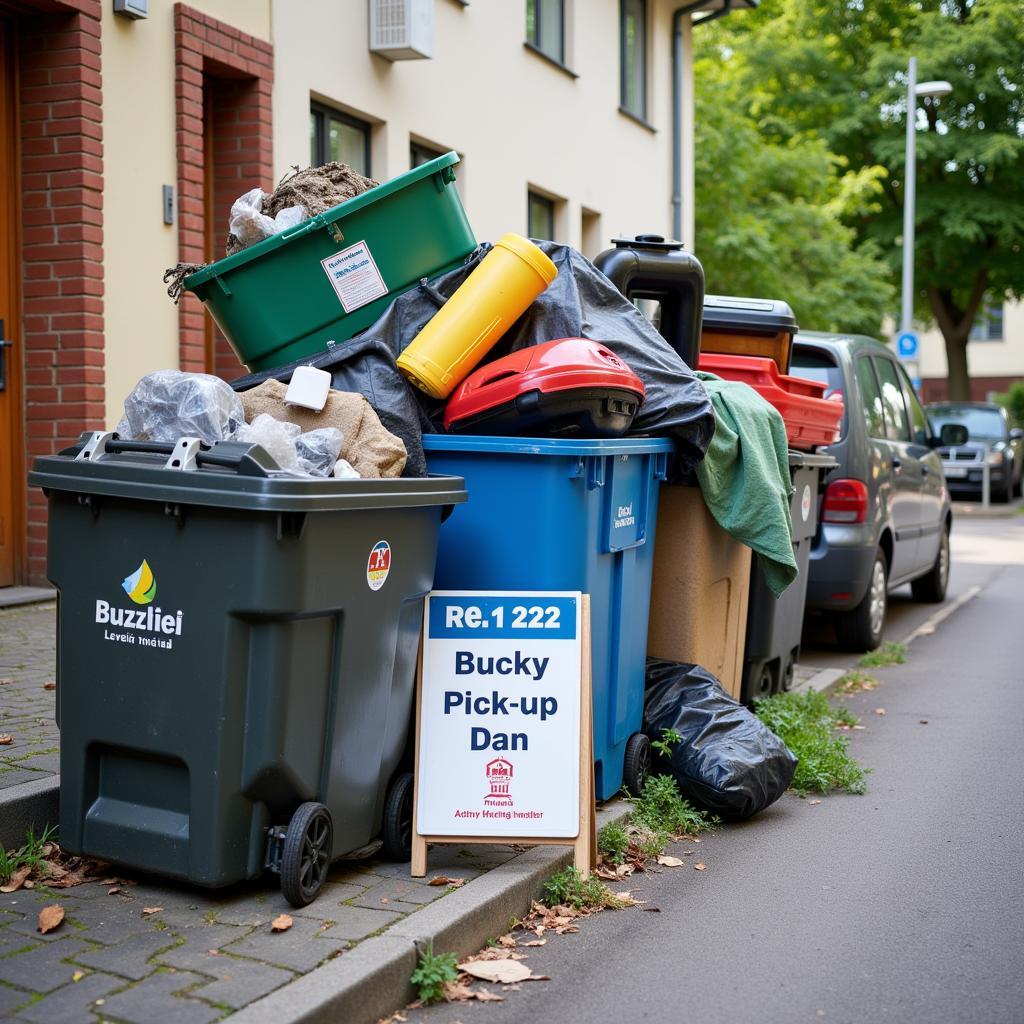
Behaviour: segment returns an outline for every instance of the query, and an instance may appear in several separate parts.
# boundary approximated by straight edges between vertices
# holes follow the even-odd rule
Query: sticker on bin
[[[488,593],[438,591],[428,595],[423,642],[418,771],[418,832],[423,835],[575,837],[580,831],[581,596],[576,592]]]
[[[801,514],[803,522],[807,522],[810,514],[812,500],[811,495],[811,489],[809,485],[805,485],[802,493],[801,504]]]
[[[152,605],[157,590],[155,574],[145,557],[138,568],[121,582],[121,589],[139,608],[127,608],[100,598],[95,600],[95,624],[103,626],[103,640],[131,646],[171,650],[174,646],[173,637],[182,635],[183,611],[165,612],[161,607]]]
[[[359,242],[321,261],[323,267],[346,313],[350,313],[387,294],[388,289],[366,242]]]
[[[366,574],[368,587],[373,591],[377,591],[381,589],[386,581],[390,571],[391,563],[391,549],[389,543],[384,539],[375,544],[370,553],[368,560]]]

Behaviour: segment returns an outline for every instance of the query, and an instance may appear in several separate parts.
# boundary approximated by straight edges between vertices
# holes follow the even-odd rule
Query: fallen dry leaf
[[[86,976],[85,972],[80,970],[76,970],[72,976],[72,981],[77,983]]]
[[[616,871],[602,865],[598,867],[594,870],[594,875],[601,879],[615,881],[619,879],[619,876]]]
[[[821,799],[812,799],[808,801],[809,806],[810,805],[817,805],[822,803]]]
[[[390,903],[390,901],[387,897],[382,897],[379,901],[381,904],[386,905]]]
[[[455,888],[461,888],[465,883],[465,879],[440,875],[431,879],[428,883],[429,886],[449,886]]]
[[[531,976],[531,969],[517,960],[503,960],[477,961],[462,963],[457,966],[459,970],[485,981],[509,984],[525,980]]]
[[[14,737],[10,734],[0,734],[0,745],[8,745],[12,744]]]
[[[9,685],[15,682],[14,678],[6,677],[4,678],[0,678],[0,685]]]
[[[156,906],[152,907],[147,907],[143,908],[142,912],[142,916],[151,916],[155,914],[160,913],[164,908],[160,906]]]
[[[852,726],[852,729],[858,731],[862,731],[866,729],[866,727],[860,724]]]
[[[38,918],[38,931],[43,934],[47,934],[57,928],[63,921],[65,917],[65,910],[59,905],[51,905],[43,908],[39,913]]]
[[[125,892],[120,886],[114,886],[109,888],[107,892],[108,895],[113,895]]]
[[[282,932],[286,931],[292,927],[294,922],[291,916],[287,914],[279,914],[271,923],[271,930],[274,932]]]
[[[702,862],[694,865],[695,870],[702,871],[706,869],[706,865]]]
[[[929,724],[929,720],[921,719],[923,720],[919,720],[919,724],[925,725]]]
[[[684,861],[680,858],[672,856],[660,855],[657,858],[657,863],[662,866],[669,867],[678,867],[683,865]]]
[[[876,708],[873,712],[877,715],[884,716],[886,712],[885,708]]]
[[[47,691],[51,691],[56,689],[56,681],[47,681],[43,683],[42,689]]]
[[[0,886],[0,893],[10,893],[18,890],[26,881],[31,873],[32,868],[28,865],[24,865],[13,872],[7,884]]]
[[[485,989],[474,991],[475,998],[480,1002],[504,1001],[504,997],[498,994]]]
[[[469,1000],[475,998],[475,994],[470,986],[458,981],[451,981],[444,984],[444,997],[447,1002],[453,1002]]]
[[[547,941],[546,939],[535,939],[522,944],[527,947],[539,947],[545,945]]]
[[[659,907],[644,907],[640,909],[644,912],[649,912],[660,913],[661,911]]]
[[[510,933],[502,936],[497,940],[501,946],[507,948],[515,948],[517,944],[516,940]]]
[[[551,977],[546,975],[537,975],[531,973],[529,977],[525,978],[524,981],[547,981],[551,980]]]

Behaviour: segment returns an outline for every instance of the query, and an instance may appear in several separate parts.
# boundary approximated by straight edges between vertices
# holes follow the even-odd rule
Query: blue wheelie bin
[[[595,781],[597,800],[610,799],[625,784],[634,794],[641,788],[650,763],[650,741],[641,733],[646,649],[658,494],[673,446],[671,440],[638,438],[596,440],[424,435],[424,446],[430,472],[462,476],[472,500],[456,509],[440,531],[435,587],[444,590],[575,590],[591,595]]]

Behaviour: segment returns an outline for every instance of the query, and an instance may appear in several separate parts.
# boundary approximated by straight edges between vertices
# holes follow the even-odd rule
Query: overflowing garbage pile
[[[124,416],[116,432],[126,440],[175,442],[184,437],[196,437],[209,446],[226,440],[260,445],[284,472],[302,476],[333,477],[340,479],[400,477],[407,461],[403,442],[385,429],[363,395],[332,390],[328,374],[307,367],[289,388],[272,380],[241,397],[219,377],[171,370],[158,371],[142,378],[125,400]]]

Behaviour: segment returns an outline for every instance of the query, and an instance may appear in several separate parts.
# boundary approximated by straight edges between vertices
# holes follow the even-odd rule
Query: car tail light
[[[854,479],[839,479],[830,483],[826,489],[823,503],[822,522],[853,524],[864,523],[867,514],[868,492],[866,484],[862,481]]]

